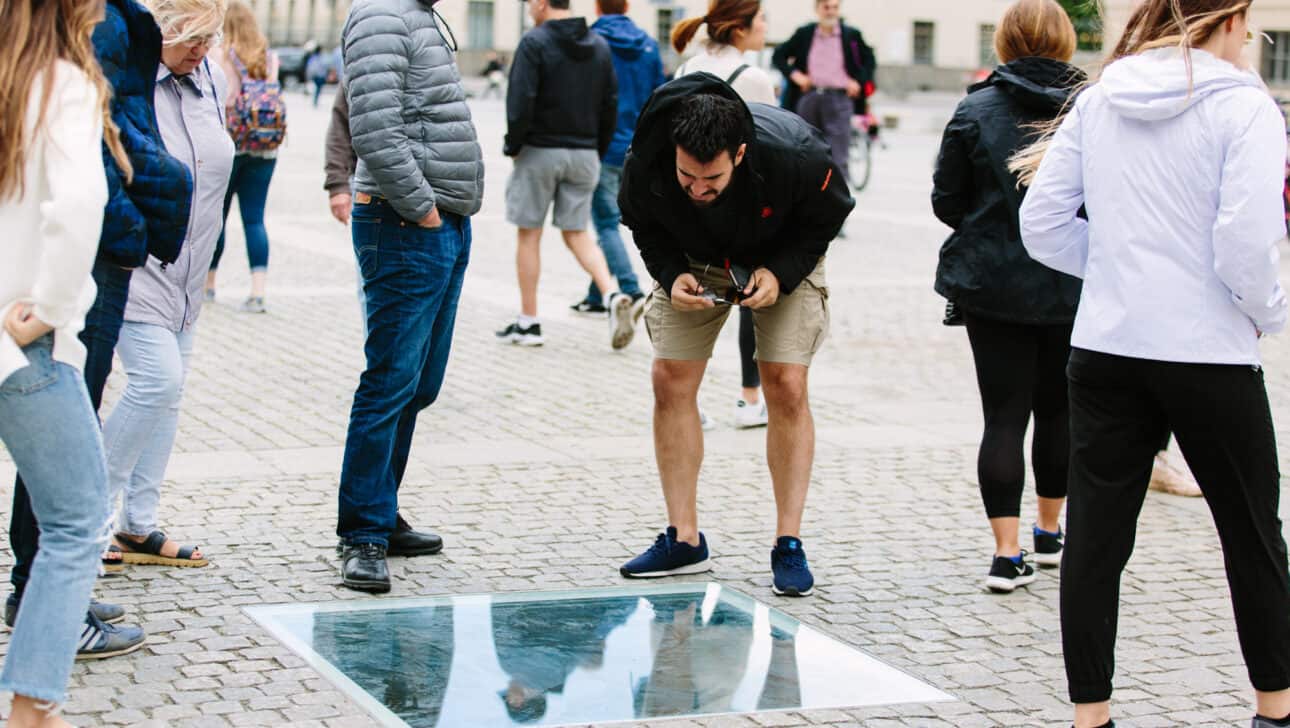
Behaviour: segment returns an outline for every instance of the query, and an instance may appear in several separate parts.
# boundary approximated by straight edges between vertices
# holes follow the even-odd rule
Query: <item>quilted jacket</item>
[[[451,32],[432,8],[435,0],[356,0],[347,19],[342,44],[349,102],[352,143],[357,156],[356,190],[386,198],[404,220],[419,221],[434,207],[461,215],[474,215],[482,205],[484,168],[482,154],[454,55],[455,41],[450,45]]]
[[[103,153],[109,192],[99,246],[99,258],[124,267],[135,268],[146,264],[149,254],[168,264],[177,260],[188,226],[193,184],[188,168],[166,152],[157,127],[154,103],[154,93],[162,39],[161,33],[149,12],[135,0],[108,0],[105,20],[97,26],[92,37],[96,55],[113,90],[111,113],[133,168],[133,180],[128,186],[104,144]]]

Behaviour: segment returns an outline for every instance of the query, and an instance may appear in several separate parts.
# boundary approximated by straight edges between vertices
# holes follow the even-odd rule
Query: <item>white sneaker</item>
[[[611,348],[615,350],[621,350],[630,345],[635,333],[635,322],[632,315],[632,302],[631,297],[620,292],[613,292],[606,301]]]
[[[706,416],[706,415],[700,407],[699,414],[701,422],[701,427],[703,431],[710,431],[716,428],[716,423]]]
[[[736,402],[734,421],[736,429],[748,429],[762,427],[768,425],[768,414],[764,397],[756,404],[749,403],[741,398]]]

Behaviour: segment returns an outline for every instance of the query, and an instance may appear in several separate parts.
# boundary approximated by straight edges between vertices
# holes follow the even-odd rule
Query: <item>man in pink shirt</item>
[[[872,49],[866,44],[860,31],[841,23],[840,8],[841,0],[816,0],[816,10],[819,21],[800,27],[789,41],[779,46],[773,56],[773,63],[789,82],[783,98],[784,107],[795,111],[824,134],[830,145],[835,164],[847,173],[852,114],[865,114],[867,96],[873,92],[876,63]]]

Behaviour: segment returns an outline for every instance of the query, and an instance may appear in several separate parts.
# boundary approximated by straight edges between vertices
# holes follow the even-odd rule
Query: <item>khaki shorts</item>
[[[771,307],[753,310],[757,360],[763,362],[809,365],[827,337],[829,326],[828,291],[825,278],[825,263],[822,257],[816,268],[789,296],[783,296]],[[733,307],[725,305],[694,311],[678,311],[672,307],[668,293],[656,283],[648,301],[644,317],[646,328],[658,358],[673,360],[706,360],[711,358],[715,343]],[[705,290],[724,291],[729,288],[729,278],[722,267],[692,263],[690,272],[696,276]]]
[[[597,151],[590,149],[568,149],[525,146],[514,160],[513,170],[506,187],[506,213],[508,222],[521,228],[538,229],[543,227],[548,211],[554,206],[553,225],[563,231],[584,231],[590,227],[592,199],[599,181],[600,163]]]

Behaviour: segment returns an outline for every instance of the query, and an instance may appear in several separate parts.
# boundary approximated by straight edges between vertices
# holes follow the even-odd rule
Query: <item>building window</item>
[[[996,31],[996,26],[992,24],[983,24],[979,26],[979,67],[985,69],[991,69],[998,65],[999,62],[996,53],[994,39]]]
[[[1274,44],[1270,46],[1264,44],[1262,49],[1261,70],[1265,81],[1270,84],[1281,85],[1290,84],[1290,31],[1265,31]]]
[[[475,49],[492,49],[494,45],[494,0],[470,0],[468,7],[468,48]]]
[[[673,8],[659,8],[657,11],[657,40],[660,46],[664,48],[670,48],[671,44],[670,40],[675,21],[675,14]]]
[[[923,21],[915,21],[913,31],[913,63],[917,65],[934,65],[934,23]]]

